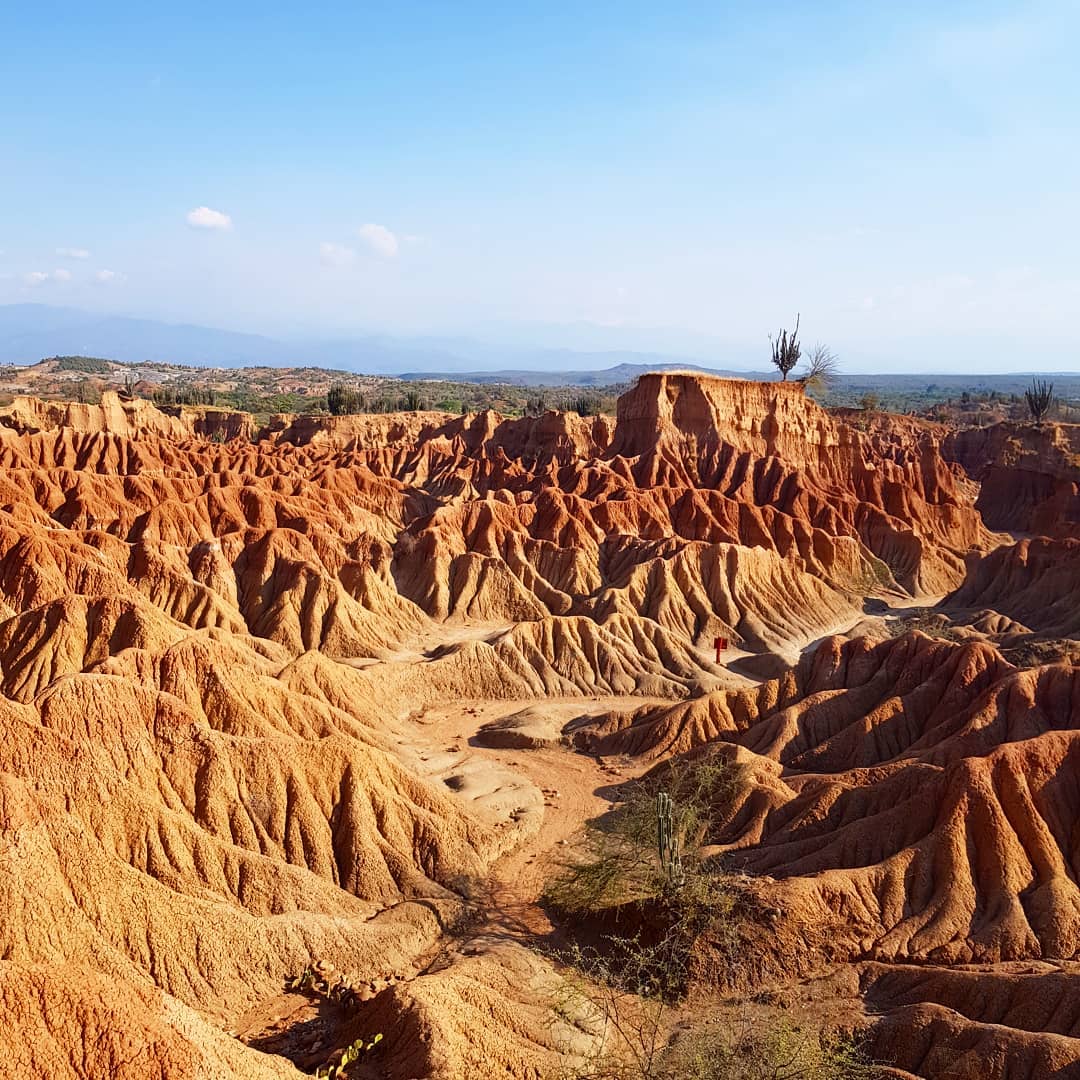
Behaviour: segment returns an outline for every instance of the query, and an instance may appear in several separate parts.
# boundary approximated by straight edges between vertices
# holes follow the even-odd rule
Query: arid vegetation
[[[771,353],[771,362],[780,371],[782,379],[786,381],[789,375],[799,362],[801,355],[801,345],[798,339],[799,323],[800,319],[797,315],[794,327],[790,332],[785,328],[781,327],[775,338],[770,337]]]
[[[799,376],[799,382],[809,389],[821,392],[825,392],[831,389],[839,377],[839,362],[836,356],[826,345],[816,344],[808,354],[806,370]]]
[[[1048,417],[1055,402],[1052,382],[1048,382],[1044,380],[1034,379],[1030,388],[1025,391],[1025,400],[1033,422],[1040,423]]]
[[[780,1014],[759,1010],[674,1029],[694,981],[695,950],[701,935],[708,928],[713,978],[718,957],[735,979],[746,944],[741,924],[762,914],[739,900],[740,881],[707,855],[707,845],[752,782],[744,767],[718,758],[680,759],[623,789],[614,810],[588,825],[580,849],[557,869],[545,892],[546,903],[569,916],[574,940],[555,954],[568,969],[555,1000],[556,1011],[597,1032],[596,1046],[583,1062],[559,1070],[558,1076],[578,1080],[753,1080],[757,1078],[804,1080],[852,1080],[877,1074],[852,1041],[809,1024],[799,1029]]]
[[[680,920],[684,909],[691,925],[696,925],[695,904],[720,910],[728,905],[723,896],[722,879],[705,865],[701,850],[711,835],[716,820],[726,814],[741,785],[748,782],[739,766],[718,760],[673,764],[660,774],[626,784],[613,811],[588,825],[580,851],[562,865],[547,889],[546,899],[561,910],[574,915],[595,914],[622,904],[658,900]]]
[[[587,387],[550,385],[532,386],[517,382],[471,382],[445,378],[411,380],[308,368],[261,368],[219,369],[157,364],[122,364],[103,358],[69,356],[46,359],[31,367],[0,367],[0,405],[20,393],[51,399],[99,404],[103,392],[123,389],[130,374],[134,393],[165,406],[211,407],[249,412],[261,422],[276,414],[335,415],[335,407],[351,414],[411,411],[416,407],[459,414],[493,409],[506,416],[537,415],[545,410],[587,410],[581,415],[614,415],[616,398],[631,387],[626,381]],[[951,423],[980,426],[1030,417],[1025,397],[1031,379],[1023,376],[948,376],[937,382],[914,376],[858,376],[837,369],[832,351],[818,344],[806,355],[806,370],[794,374],[826,408],[866,408],[865,401],[874,401],[871,410],[920,415]],[[1064,421],[1080,421],[1080,377],[1058,376],[1054,414]],[[829,360],[827,372],[812,372],[815,360]]]

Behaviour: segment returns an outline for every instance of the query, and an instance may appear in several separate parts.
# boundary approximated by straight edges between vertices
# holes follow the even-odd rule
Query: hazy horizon
[[[603,371],[623,366],[670,366],[679,362],[708,369],[773,377],[778,375],[758,349],[742,351],[727,345],[719,353],[704,342],[681,353],[622,348],[596,340],[592,334],[575,346],[544,343],[575,327],[533,327],[518,341],[460,337],[410,337],[402,335],[360,335],[340,337],[271,336],[192,324],[136,319],[38,304],[0,305],[0,364],[32,365],[57,354],[93,356],[129,363],[146,362],[233,368],[247,366],[310,366],[376,374],[427,373],[434,377],[498,371],[515,372]],[[1063,364],[1057,367],[973,368],[970,364],[954,369],[908,366],[870,368],[853,366],[849,360],[841,369],[843,375],[970,377],[1080,374],[1080,369]],[[12,323],[11,314],[23,316]]]
[[[1080,162],[1076,107],[1080,82],[1070,49],[1080,27],[1076,1],[937,5],[922,1],[892,11],[855,4],[746,6],[551,5],[538,12],[484,4],[388,10],[327,4],[299,19],[293,6],[240,4],[172,13],[130,4],[11,9],[0,15],[4,54],[0,82],[8,101],[0,176],[0,305],[36,303],[297,340],[329,340],[369,335],[554,350],[647,352],[760,369],[768,365],[768,335],[801,314],[804,340],[828,342],[847,371],[992,372],[1080,370],[1077,178]]]

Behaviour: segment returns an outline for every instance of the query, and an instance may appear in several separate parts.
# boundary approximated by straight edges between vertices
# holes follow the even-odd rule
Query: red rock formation
[[[574,726],[573,738],[595,752],[663,758],[685,752],[719,754],[742,763],[750,780],[711,838],[714,852],[730,868],[751,872],[767,902],[782,916],[754,946],[757,967],[764,972],[811,971],[823,964],[870,959],[903,965],[982,964],[981,972],[917,974],[910,967],[876,968],[869,1004],[889,1012],[871,1033],[877,1057],[921,1077],[938,1078],[951,1062],[958,1076],[1052,1077],[1076,1058],[1076,1025],[1067,1008],[1080,976],[1073,972],[1020,979],[1009,974],[1008,961],[1072,961],[1080,952],[1080,890],[1077,886],[1077,778],[1080,774],[1080,668],[1064,662],[1018,671],[987,643],[956,644],[911,634],[871,646],[863,639],[826,641],[787,675],[746,692],[716,692],[690,701]]]
[[[689,702],[604,737],[671,751],[725,738],[760,763],[764,792],[731,838],[747,865],[801,885],[808,914],[845,921],[837,954],[912,958],[1019,955],[1070,948],[1076,935],[1060,814],[1074,755],[1060,703],[1074,693],[1066,673],[1016,674],[987,648],[960,650],[904,640],[885,650],[822,645],[810,666],[738,699],[702,694],[730,680],[704,648],[718,634],[749,651],[787,653],[859,617],[869,592],[936,591],[959,584],[966,555],[992,542],[931,432],[900,428],[866,434],[830,418],[797,387],[651,375],[620,402],[618,419],[457,417],[435,414],[275,420],[257,441],[246,419],[108,398],[100,407],[17,402],[0,417],[0,963],[4,1045],[23,1029],[20,1071],[54,1076],[147,1075],[117,1027],[148,1050],[156,1075],[291,1075],[211,1027],[273,993],[316,957],[372,977],[421,970],[457,902],[454,890],[519,838],[416,770],[399,740],[404,716],[450,700],[629,694]],[[1026,862],[966,851],[968,811],[1019,838]],[[418,978],[408,992],[411,1030],[436,1031],[441,986]],[[476,1066],[466,1046],[417,1057],[435,1075]],[[461,973],[475,1000],[496,1001],[499,978]],[[524,1075],[540,1061],[538,1049],[506,1051],[505,1066]],[[909,914],[902,909],[908,873],[919,875]],[[1031,777],[1026,796],[1010,778],[1018,768]],[[860,816],[877,822],[871,833],[849,827]],[[1018,721],[1008,697],[1031,703]],[[944,865],[956,884],[934,890]]]
[[[980,482],[981,490],[976,504],[988,526],[995,529],[1060,537],[1080,538],[1080,425],[1048,423],[1040,425],[1005,422],[986,428],[967,428],[949,435],[942,444],[942,451],[947,458],[961,464],[970,476]]]
[[[944,601],[950,608],[990,609],[1045,634],[1080,638],[1080,540],[1055,540],[1037,538],[1002,547],[984,557],[974,558],[963,584]]]

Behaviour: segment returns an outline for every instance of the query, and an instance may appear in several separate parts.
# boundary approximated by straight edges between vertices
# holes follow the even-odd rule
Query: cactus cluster
[[[345,1076],[347,1068],[365,1054],[374,1048],[382,1040],[382,1034],[377,1034],[371,1042],[366,1042],[362,1039],[358,1039],[346,1047],[337,1063],[317,1070],[315,1074],[316,1080],[339,1080]]]
[[[674,806],[670,795],[661,791],[656,798],[657,848],[659,859],[667,884],[676,887],[681,887],[685,881],[682,859],[681,843],[674,826]]]
[[[801,345],[798,340],[799,324],[799,316],[797,316],[794,330],[790,332],[782,327],[775,341],[770,335],[770,341],[772,350],[771,361],[782,372],[782,377],[786,381],[790,372],[795,368],[801,356]]]
[[[1048,383],[1043,380],[1033,379],[1031,387],[1025,391],[1025,397],[1031,417],[1035,423],[1041,423],[1049,413],[1055,401],[1052,382]]]
[[[330,965],[321,962],[313,967],[307,967],[298,975],[285,980],[285,989],[292,992],[309,992],[317,994],[341,1005],[354,1005],[359,1003],[360,998],[355,987],[343,976],[334,974]]]

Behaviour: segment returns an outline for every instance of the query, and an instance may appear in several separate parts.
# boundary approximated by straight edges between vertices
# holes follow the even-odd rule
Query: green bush
[[[377,1034],[372,1041],[368,1042],[361,1038],[356,1040],[342,1051],[341,1055],[336,1063],[317,1069],[315,1074],[316,1080],[342,1080],[346,1075],[348,1067],[375,1048],[382,1039],[382,1034]]]
[[[832,1038],[813,1028],[802,1028],[782,1018],[748,1014],[736,1025],[713,1025],[708,1028],[693,1030],[678,1040],[664,1056],[656,1076],[673,1080],[862,1080],[877,1075],[880,1071],[869,1064],[856,1044],[849,1040]]]
[[[626,787],[621,801],[612,811],[587,825],[579,852],[561,865],[545,890],[544,900],[552,906],[569,914],[596,913],[619,904],[665,897],[670,900],[689,886],[684,899],[690,898],[701,885],[700,879],[714,876],[702,866],[700,848],[748,781],[745,768],[715,758],[672,765],[661,775],[634,782]],[[670,799],[671,833],[681,855],[684,883],[680,887],[663,865],[658,846],[657,798],[664,794]]]
[[[617,808],[589,826],[580,852],[555,874],[544,894],[548,905],[563,913],[595,917],[601,925],[618,919],[629,927],[628,935],[602,934],[594,944],[573,941],[554,955],[567,969],[558,1011],[592,1020],[592,1026],[613,1032],[615,1047],[601,1045],[599,1055],[578,1076],[596,1078],[653,1077],[666,1040],[668,1010],[689,991],[695,946],[708,928],[711,948],[730,966],[736,962],[741,938],[735,913],[738,894],[727,876],[706,865],[701,849],[748,782],[744,768],[714,758],[680,764],[629,786]],[[675,850],[680,858],[673,864],[670,857]]]
[[[88,374],[106,375],[111,373],[112,365],[108,360],[100,358],[75,355],[71,356],[59,356],[51,358],[56,364],[56,371],[76,371]]]
[[[363,396],[356,390],[346,387],[336,382],[329,388],[326,399],[328,411],[333,415],[350,415],[365,411],[366,402]]]

